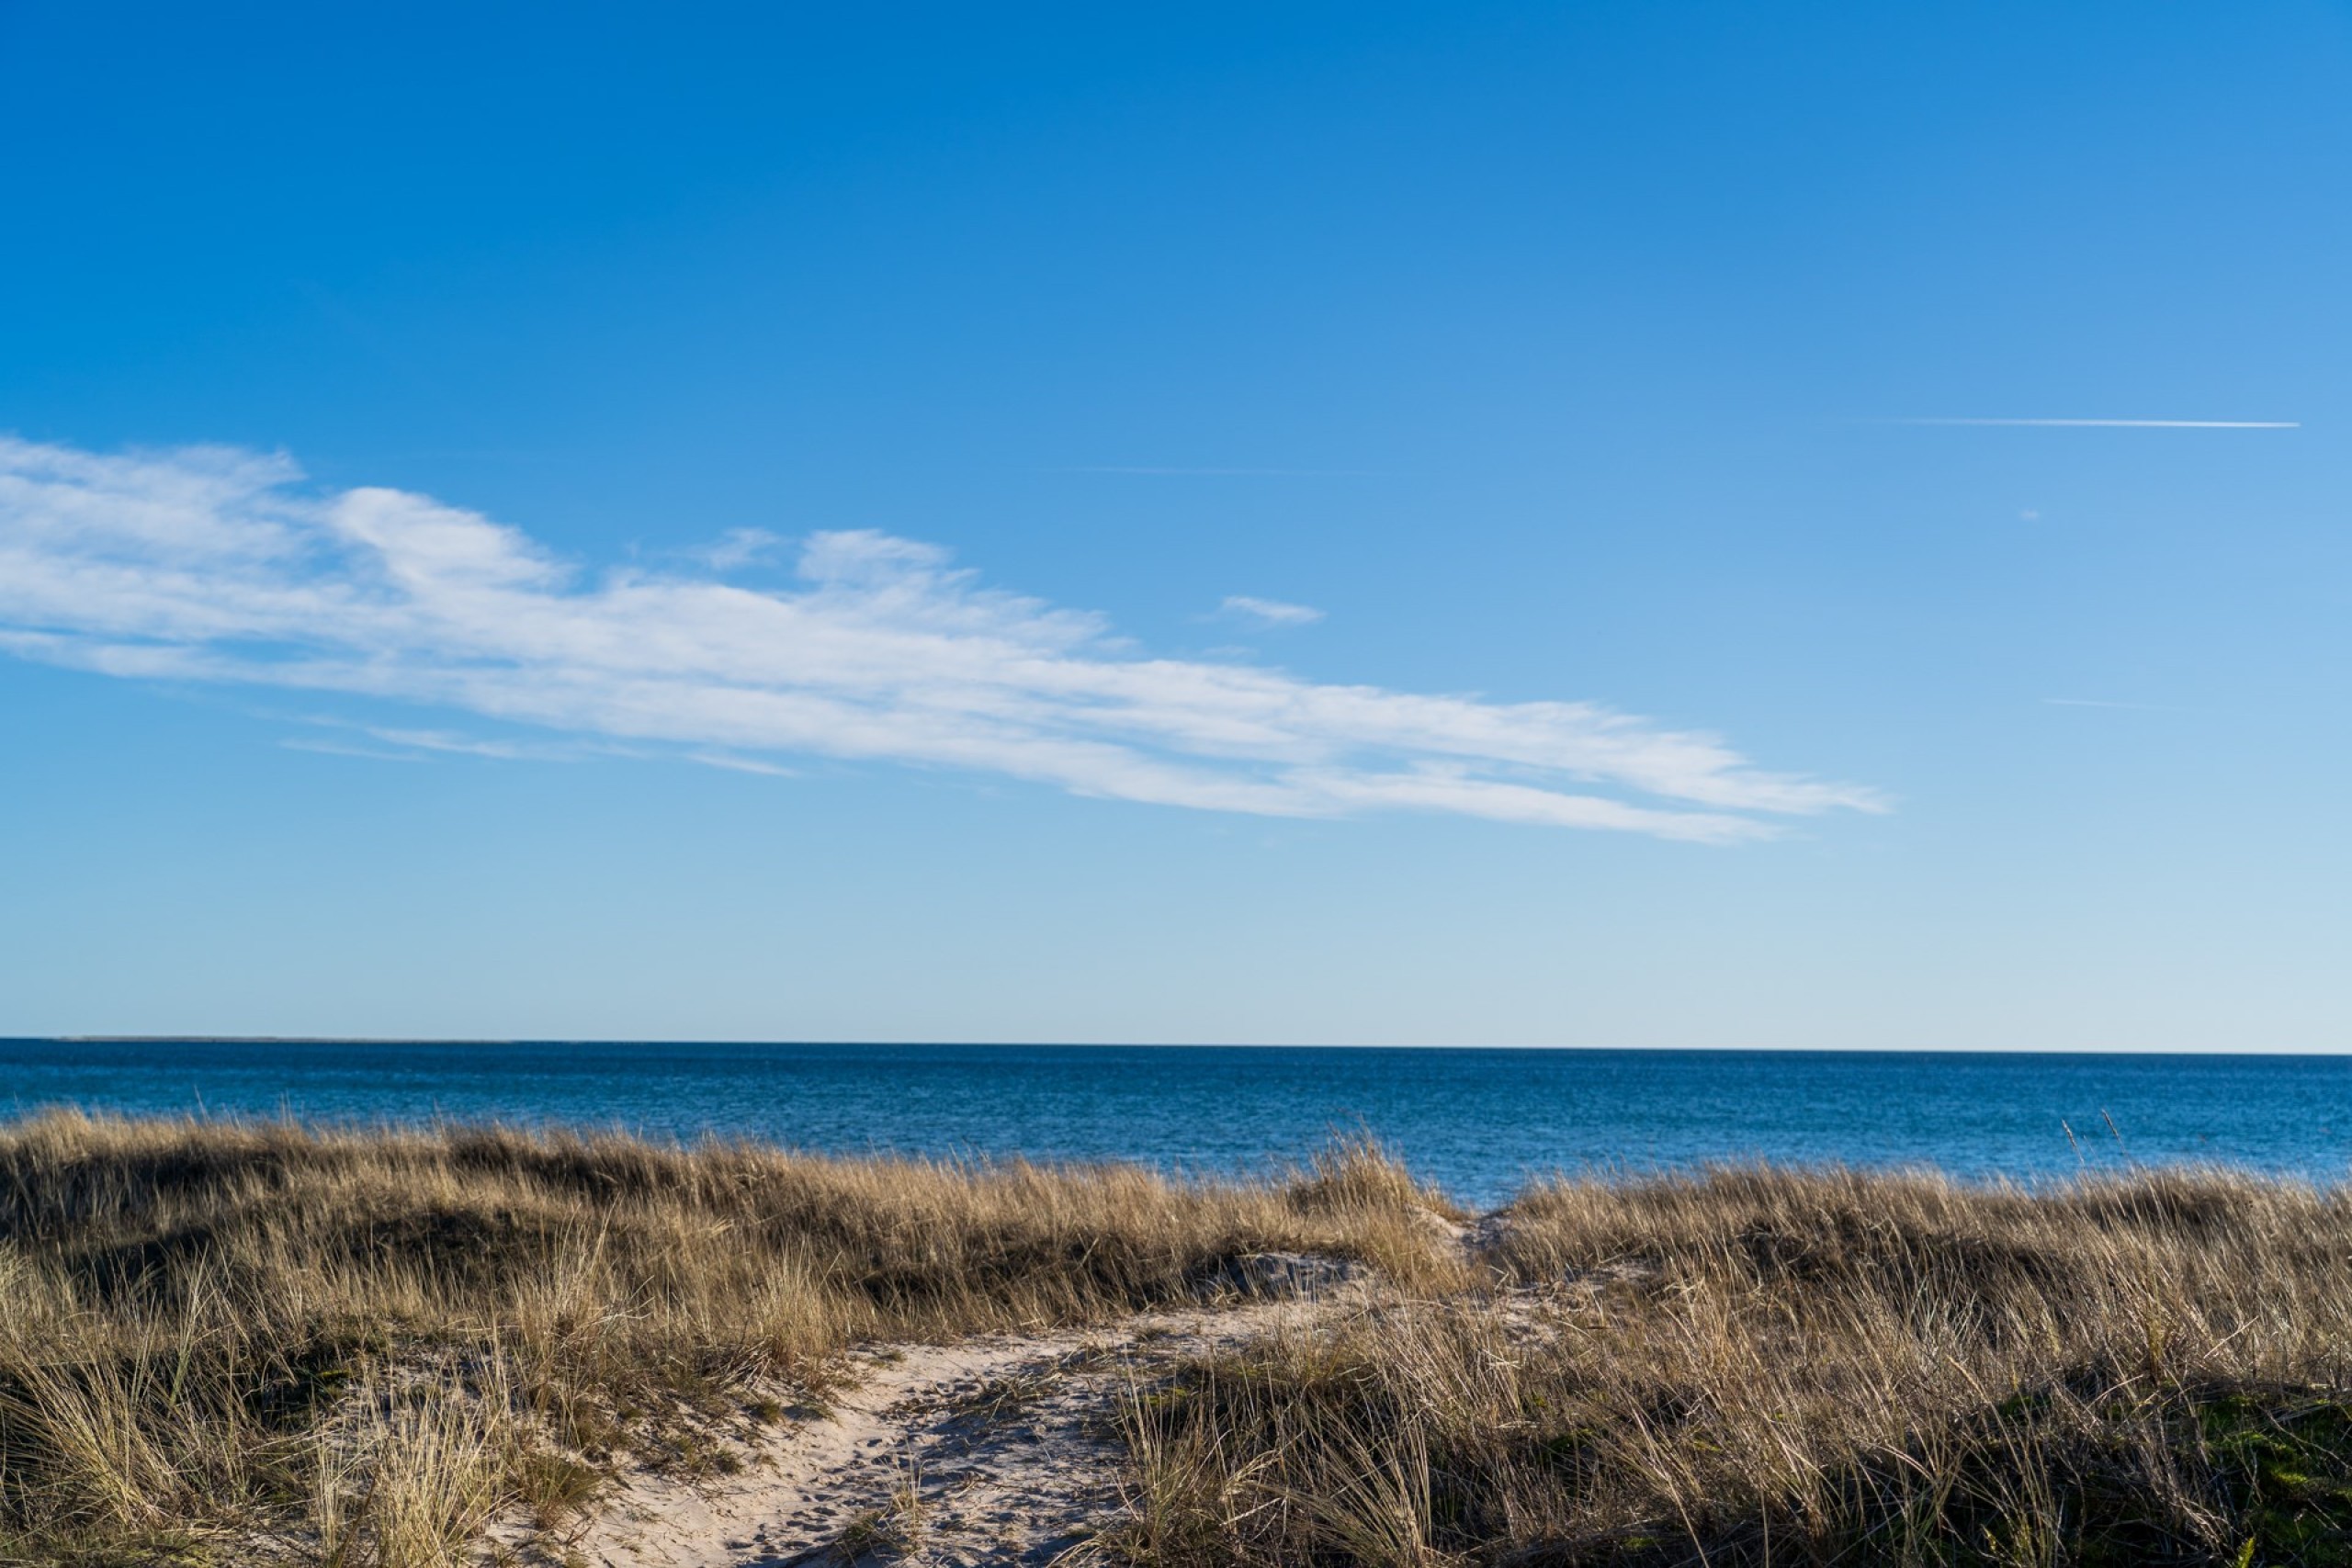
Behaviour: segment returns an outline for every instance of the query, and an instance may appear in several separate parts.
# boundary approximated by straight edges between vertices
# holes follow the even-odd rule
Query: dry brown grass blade
[[[2352,1340],[2352,1216],[2343,1194],[2218,1171],[2144,1171],[2038,1191],[1959,1185],[1934,1176],[1738,1168],[1637,1182],[1556,1181],[1537,1186],[1485,1229],[1498,1287],[1459,1290],[1423,1308],[1382,1307],[1333,1320],[1319,1346],[1270,1345],[1198,1372],[1186,1398],[1166,1397],[1136,1462],[1161,1512],[1195,1520],[1176,1565],[1402,1560],[1418,1519],[1421,1551],[1503,1563],[1954,1563],[2352,1562],[2352,1395],[2341,1348]]]
[[[1335,1254],[1435,1276],[1450,1254],[1410,1221],[1420,1190],[1368,1146],[1339,1152],[1295,1185],[1176,1182],[1137,1168],[808,1157],[749,1144],[671,1147],[622,1136],[481,1127],[356,1130],[101,1118],[64,1111],[0,1126],[0,1556],[166,1550],[167,1543],[274,1535],[348,1568],[424,1568],[458,1560],[498,1510],[557,1522],[580,1506],[598,1472],[638,1461],[688,1467],[721,1462],[716,1433],[747,1406],[819,1400],[834,1358],[860,1337],[922,1338],[1101,1319],[1189,1296],[1251,1253]]]

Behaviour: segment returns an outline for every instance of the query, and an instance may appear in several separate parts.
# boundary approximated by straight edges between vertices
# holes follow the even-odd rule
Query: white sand
[[[1193,1354],[1301,1327],[1361,1294],[1363,1283],[1318,1277],[1320,1260],[1269,1259],[1255,1284],[1278,1290],[1303,1284],[1315,1293],[1143,1314],[1092,1330],[990,1337],[944,1346],[870,1347],[853,1354],[849,1387],[830,1397],[830,1412],[793,1416],[767,1441],[741,1450],[743,1472],[712,1483],[639,1475],[566,1537],[578,1560],[599,1568],[774,1568],[805,1560],[878,1557],[920,1565],[1045,1564],[1082,1544],[1123,1512],[1123,1448],[1115,1427],[1119,1394]]]

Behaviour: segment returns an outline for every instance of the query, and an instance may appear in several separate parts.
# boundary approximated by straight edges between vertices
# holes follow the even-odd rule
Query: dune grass
[[[1136,1510],[1122,1550],[1159,1568],[1234,1564],[1962,1564],[2352,1563],[2352,1207],[2342,1193],[2217,1172],[2138,1172],[2035,1193],[1961,1186],[1935,1177],[1728,1169],[1686,1179],[1546,1183],[1488,1224],[1481,1289],[1377,1302],[1325,1327],[1197,1365],[1179,1383],[1142,1393],[1129,1414]]]
[[[1442,1201],[1369,1146],[1344,1146],[1286,1182],[1178,1183],[1137,1169],[808,1158],[762,1147],[460,1128],[401,1133],[50,1115],[0,1127],[0,1561],[96,1564],[281,1562],[379,1568],[562,1558],[564,1531],[627,1467],[719,1473],[760,1427],[821,1413],[845,1346],[1091,1322],[1196,1295],[1258,1251],[1340,1254],[1372,1265],[1378,1286],[1295,1331],[1139,1385],[1125,1413],[1133,1511],[1089,1550],[1144,1568],[1527,1564],[2352,1564],[2352,1204],[2343,1193],[2218,1172],[2136,1172],[2032,1193],[1900,1175],[1732,1169],[1683,1178],[1543,1183],[1456,1245]]]
[[[413,1568],[477,1559],[494,1518],[510,1550],[530,1554],[530,1526],[559,1527],[624,1462],[694,1471],[734,1463],[729,1436],[822,1403],[831,1360],[848,1343],[1083,1322],[1185,1296],[1243,1254],[1276,1249],[1340,1253],[1435,1284],[1426,1236],[1409,1222],[1410,1183],[1367,1151],[1340,1151],[1296,1186],[1176,1183],[1137,1169],[811,1158],[745,1145],[673,1148],[619,1136],[531,1135],[508,1130],[330,1131],[50,1113],[0,1129],[0,1561],[102,1562],[307,1561],[355,1568]]]

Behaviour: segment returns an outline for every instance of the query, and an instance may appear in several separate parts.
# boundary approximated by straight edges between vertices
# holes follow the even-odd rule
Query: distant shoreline
[[[2328,1181],[2352,1169],[2352,1057],[2306,1055],[1349,1047],[366,1040],[290,1035],[116,1036],[0,1040],[0,1110],[74,1104],[122,1114],[285,1117],[333,1124],[457,1122],[616,1126],[684,1143],[712,1135],[845,1155],[886,1150],[1068,1162],[1135,1161],[1163,1169],[1244,1176],[1308,1156],[1334,1131],[1366,1131],[1464,1201],[1489,1205],[1550,1170],[1664,1172],[1726,1161],[1883,1168],[1927,1164],[1969,1179],[2057,1179],[2086,1164],[2220,1164]]]
[[[876,1040],[606,1036],[470,1036],[114,1033],[0,1034],[0,1044],[274,1044],[388,1046],[612,1047],[883,1050],[1304,1052],[1532,1054],[1912,1058],[2227,1060],[2342,1060],[2352,1064],[2352,1045],[2201,1050],[2098,1046],[2062,1049],[2047,1047],[1847,1046],[1841,1045],[1560,1044],[1475,1043],[1405,1043],[1340,1042],[1046,1041],[891,1039]]]

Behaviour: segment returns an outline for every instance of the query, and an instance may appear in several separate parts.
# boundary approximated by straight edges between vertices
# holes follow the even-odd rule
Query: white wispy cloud
[[[708,544],[686,549],[681,553],[718,571],[729,571],[769,558],[783,549],[787,541],[769,531],[753,527],[739,527],[728,531]]]
[[[535,744],[506,739],[486,739],[443,730],[377,726],[368,726],[363,732],[386,744],[418,751],[472,756],[505,761],[565,761],[580,760],[583,753],[579,747],[560,744]]]
[[[1067,474],[1158,477],[1322,478],[1385,478],[1379,470],[1317,468],[1095,465],[1055,468],[1045,471]]]
[[[1934,426],[2002,426],[2164,429],[2286,430],[2301,428],[2300,422],[2109,418],[1985,417],[1919,417],[1892,419],[1883,423]]]
[[[1086,795],[1295,818],[1395,808],[1724,842],[1770,834],[1775,817],[1884,807],[1871,789],[1758,769],[1714,736],[1664,728],[1588,701],[1497,702],[1308,681],[1271,667],[1139,656],[1098,617],[984,586],[938,547],[868,531],[820,533],[800,543],[797,586],[771,591],[635,566],[590,574],[512,528],[418,494],[380,488],[316,490],[286,457],[219,447],[112,455],[0,438],[0,651],[131,679],[236,682],[388,700],[602,745],[660,749],[708,764],[761,767],[791,754],[951,767],[1032,780]],[[425,750],[528,750],[413,728],[378,730],[376,740]]]
[[[1322,610],[1309,606],[1244,595],[1230,595],[1223,599],[1221,608],[1226,614],[1253,620],[1264,626],[1276,627],[1303,626],[1323,620],[1325,614]]]
[[[697,751],[685,753],[687,760],[709,767],[771,777],[797,777],[797,770],[756,759]]]

